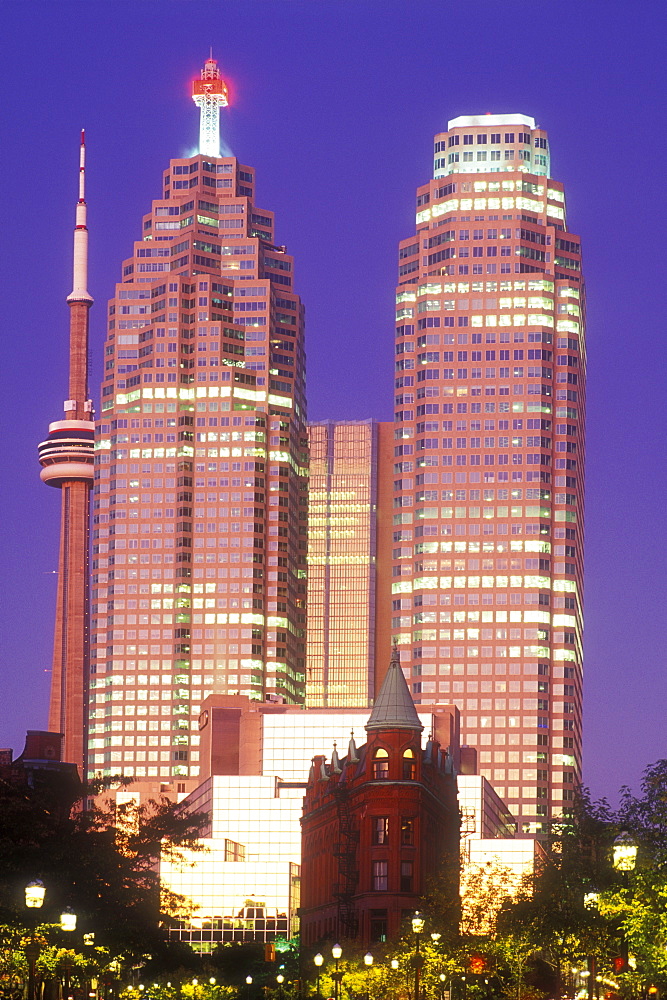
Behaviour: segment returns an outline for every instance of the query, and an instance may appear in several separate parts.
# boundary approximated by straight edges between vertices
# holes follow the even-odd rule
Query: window
[[[413,888],[413,861],[401,861],[400,888],[400,892],[412,892]]]
[[[415,780],[416,776],[416,764],[414,751],[409,748],[403,753],[403,768],[402,775],[404,780]]]
[[[401,820],[401,845],[414,845],[414,819],[411,817],[403,817]]]
[[[372,942],[377,941],[382,942],[386,942],[387,938],[387,910],[370,910],[370,938]]]
[[[372,817],[372,843],[376,845],[386,845],[388,842],[389,826],[389,817]]]
[[[388,862],[385,860],[381,861],[372,861],[372,887],[373,891],[387,891],[388,887]]]
[[[380,779],[388,779],[388,755],[386,750],[380,747],[375,753],[373,763],[373,778],[377,780]]]

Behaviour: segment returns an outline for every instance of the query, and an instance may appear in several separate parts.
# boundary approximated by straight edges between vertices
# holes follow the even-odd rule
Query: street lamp
[[[63,931],[72,932],[76,929],[77,920],[77,916],[71,907],[66,907],[62,912],[60,916],[60,926]]]
[[[253,980],[252,976],[248,975],[245,979],[246,985],[246,998],[249,998],[250,991],[250,987],[253,981]]]
[[[76,929],[77,920],[77,916],[71,907],[66,907],[62,912],[60,916],[60,929],[69,933]],[[64,966],[63,988],[65,996],[65,1000],[69,1000],[70,992],[70,977],[71,963],[69,959],[65,957]]]
[[[414,991],[414,1000],[419,1000],[421,960],[420,951],[420,936],[423,931],[425,922],[423,916],[419,911],[415,911],[411,921],[413,933],[415,934],[415,968]]]
[[[444,996],[445,984],[446,980],[446,976],[443,972],[439,974],[440,988],[440,1000],[443,1000]]]
[[[29,972],[27,1000],[35,1000],[35,973],[36,961],[40,951],[40,946],[36,939],[36,910],[42,907],[46,890],[44,884],[39,880],[34,880],[25,887],[25,905],[31,912],[31,940],[24,948],[28,964]]]
[[[39,880],[34,880],[25,887],[25,899],[26,907],[32,909],[41,908],[45,895],[46,890],[44,884]]]
[[[612,844],[613,858],[613,865],[616,870],[623,872],[628,872],[634,870],[638,851],[638,846],[636,842],[627,831],[622,831],[615,839]]]
[[[284,974],[280,973],[275,977],[279,987],[280,995],[281,1000],[283,996],[283,984],[285,979]]]
[[[317,1000],[319,1000],[320,996],[320,970],[324,960],[322,953],[318,953],[314,956],[313,960],[316,967],[316,996]]]
[[[369,952],[364,955],[364,963],[366,967],[367,971],[367,1000],[370,1000],[370,981],[371,969],[373,962],[373,955]]]
[[[339,961],[342,955],[342,949],[340,944],[335,944],[332,948],[332,956],[335,961],[335,970],[332,974],[332,978],[334,981],[334,1000],[339,1000],[340,996],[340,986],[342,979],[342,973],[339,969]]]
[[[622,874],[624,887],[627,888],[629,873],[634,870],[638,851],[638,845],[631,835],[626,831],[622,831],[612,843],[613,861],[613,867]],[[629,966],[628,945],[626,934],[622,931],[621,946],[622,972],[626,972]]]

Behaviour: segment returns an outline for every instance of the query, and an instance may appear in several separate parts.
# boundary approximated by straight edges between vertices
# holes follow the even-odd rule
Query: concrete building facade
[[[93,301],[88,289],[88,246],[87,207],[85,197],[85,137],[82,131],[79,158],[79,176],[73,256],[73,289],[67,299],[70,312],[68,365],[68,398],[64,402],[64,418],[50,424],[48,438],[39,444],[40,478],[48,485],[59,489],[61,493],[60,537],[49,714],[49,730],[63,735],[63,758],[77,766],[80,775],[85,773],[87,757],[87,707],[89,676],[89,585],[90,495],[94,474],[94,429],[93,404],[89,397],[88,372],[89,311]]]

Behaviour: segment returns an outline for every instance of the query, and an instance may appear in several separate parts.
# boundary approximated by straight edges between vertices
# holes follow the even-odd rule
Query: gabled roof
[[[371,714],[365,729],[369,732],[392,728],[411,729],[421,732],[424,728],[421,724],[398,658],[398,650],[394,647],[390,664]]]

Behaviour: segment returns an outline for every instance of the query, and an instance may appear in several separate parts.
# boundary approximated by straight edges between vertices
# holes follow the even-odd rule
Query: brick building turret
[[[457,870],[459,826],[455,773],[449,757],[432,735],[422,748],[422,727],[395,651],[376,703],[365,727],[368,741],[358,749],[352,736],[346,757],[340,759],[335,746],[329,764],[324,755],[314,756],[307,787],[302,818],[302,874],[301,937],[306,947],[322,939],[346,937],[359,940],[362,946],[397,935],[403,917],[418,908],[429,878],[437,874],[449,860]],[[452,891],[456,893],[456,879],[451,879]]]

